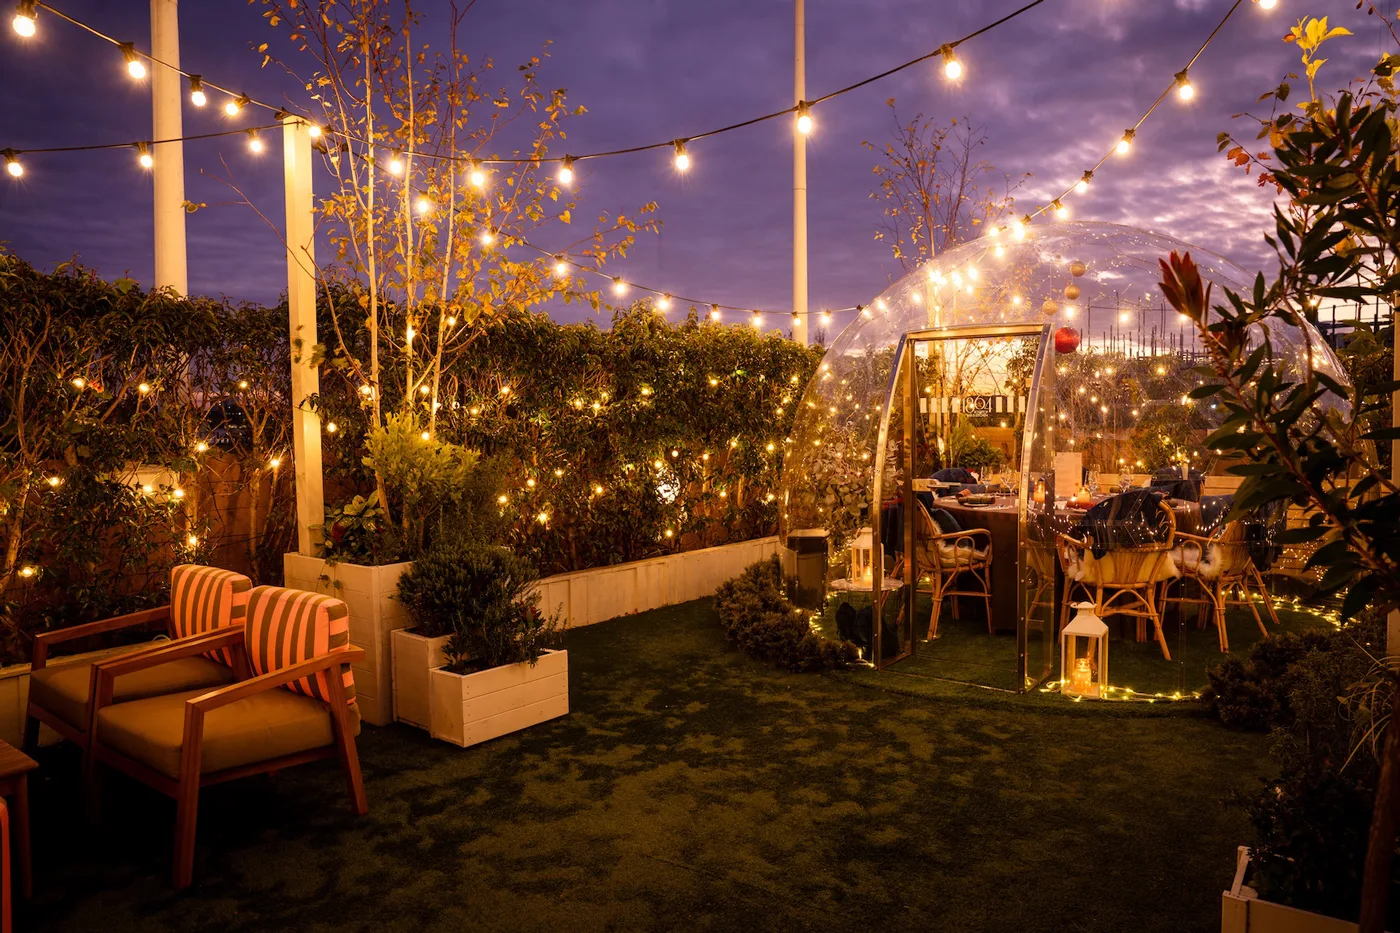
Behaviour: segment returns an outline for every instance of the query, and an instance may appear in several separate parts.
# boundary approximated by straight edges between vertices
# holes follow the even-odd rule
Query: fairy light
[[[562,256],[556,256],[553,265],[553,275],[557,278],[562,278],[566,276],[568,272],[568,265]]]
[[[402,175],[404,168],[403,161],[397,152],[393,152],[387,164],[387,170],[392,174],[396,176]]]
[[[185,495],[185,491],[181,488],[177,487],[171,491],[172,496],[177,499],[183,499]]]
[[[249,148],[254,154],[259,154],[263,151],[264,145],[256,130],[249,130]]]
[[[137,387],[137,391],[141,394],[148,394],[151,392],[152,388],[150,384],[145,382],[140,382]]]
[[[940,49],[943,59],[943,71],[946,78],[953,81],[959,80],[963,75],[964,70],[962,64],[956,56],[951,44],[945,44]]]
[[[225,104],[224,109],[225,114],[230,117],[237,116],[245,106],[251,103],[251,99],[246,95],[241,95],[230,100]]]
[[[811,133],[814,125],[809,106],[806,101],[801,101],[798,105],[796,124],[796,128],[799,133],[803,135],[807,135]]]
[[[1187,69],[1175,74],[1177,95],[1183,101],[1190,101],[1194,96],[1195,91],[1188,75]]]
[[[37,572],[36,568],[31,565],[25,565],[18,570],[21,577],[28,578],[32,578]],[[20,19],[17,15],[16,20]]]
[[[433,203],[427,196],[420,196],[415,203],[415,209],[420,216],[425,215],[431,212],[433,208]]]
[[[686,150],[685,142],[677,139],[674,143],[674,166],[677,171],[683,173],[687,172],[691,165],[690,157]]]
[[[374,389],[368,384],[363,384],[358,388],[361,395],[368,396],[372,395]]]
[[[207,96],[203,88],[202,79],[201,75],[189,75],[190,100],[193,105],[197,107],[204,107],[207,103]]]
[[[195,446],[195,451],[199,453],[208,452],[209,446],[206,441],[198,441]]]
[[[498,504],[503,506],[509,503],[509,498],[506,494],[502,494],[497,497]]]
[[[268,460],[268,465],[270,468],[275,470],[279,468],[281,464],[281,459],[277,457],[273,457]]]
[[[187,545],[192,548],[197,547],[199,541],[198,536],[194,534],[187,535]]]
[[[75,377],[69,382],[76,388],[80,390],[86,386],[86,381],[81,377]]]
[[[24,171],[22,164],[19,161],[17,153],[11,149],[5,149],[3,152],[6,164],[6,169],[9,175],[13,177],[18,178],[22,176]]]
[[[1116,143],[1115,149],[1118,155],[1123,156],[1127,155],[1131,149],[1135,135],[1135,129],[1129,127],[1124,133],[1121,139]]]
[[[431,439],[431,435],[429,431],[425,430],[420,433],[420,439],[426,442]]]
[[[128,73],[134,80],[143,80],[146,76],[147,70],[139,55],[136,51],[132,43],[119,43],[119,47],[125,60]]]
[[[12,27],[17,34],[24,38],[32,38],[36,32],[37,4],[36,0],[20,0],[17,6],[17,11],[12,21]]]
[[[49,476],[46,480],[47,484],[54,488],[56,488],[61,485],[63,481],[61,477],[54,475],[56,476]]]
[[[470,185],[478,190],[483,190],[487,184],[487,176],[485,171],[481,168],[480,164],[474,162],[469,172],[468,177]]]
[[[571,185],[574,179],[574,169],[573,171],[574,158],[570,156],[565,156],[556,177],[558,182],[563,186],[567,186]]]
[[[138,162],[142,168],[149,169],[153,168],[153,159],[149,150],[149,143],[142,142],[138,144]]]
[[[484,246],[490,246],[495,243],[496,236],[493,230],[489,227],[482,229],[479,238],[480,243]]]

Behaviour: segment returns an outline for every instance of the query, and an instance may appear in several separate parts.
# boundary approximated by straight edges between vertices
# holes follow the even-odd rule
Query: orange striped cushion
[[[173,568],[171,574],[171,600],[170,637],[177,639],[206,633],[234,624],[243,624],[253,581],[244,575],[217,568],[199,565],[180,565]],[[205,653],[210,659],[232,666],[231,649],[223,648]]]
[[[247,653],[255,676],[283,669],[296,663],[318,657],[349,644],[348,606],[339,599],[305,591],[273,586],[260,586],[252,589],[245,628]],[[285,685],[292,691],[326,701],[330,699],[328,671]],[[344,690],[348,700],[353,702],[355,695],[352,671],[346,666],[343,675]]]

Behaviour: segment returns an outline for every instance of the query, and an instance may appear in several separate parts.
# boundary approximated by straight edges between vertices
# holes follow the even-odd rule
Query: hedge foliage
[[[830,639],[813,630],[805,614],[793,606],[784,595],[782,578],[778,558],[774,557],[749,566],[740,576],[726,582],[716,592],[715,605],[727,639],[735,643],[751,656],[775,663],[786,670],[795,671],[837,670],[850,668],[860,660],[859,651],[850,641]]]

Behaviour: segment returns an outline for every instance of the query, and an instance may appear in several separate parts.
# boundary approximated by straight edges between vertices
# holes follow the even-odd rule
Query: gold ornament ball
[[[1073,276],[1078,277],[1083,276],[1087,270],[1087,265],[1083,262],[1075,259],[1070,266],[1070,271]]]
[[[1047,316],[1052,316],[1058,313],[1058,304],[1052,299],[1047,298],[1042,305],[1042,313]]]
[[[1072,301],[1078,299],[1081,293],[1080,287],[1073,283],[1069,283],[1064,290],[1064,295],[1066,299]]]

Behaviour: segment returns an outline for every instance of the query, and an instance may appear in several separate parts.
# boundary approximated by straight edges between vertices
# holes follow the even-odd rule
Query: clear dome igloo
[[[935,598],[927,635],[937,637],[939,587],[922,558],[917,564],[919,587],[903,587],[903,558],[953,488],[996,499],[984,508],[1012,513],[991,563],[997,571],[964,573],[943,590],[985,592],[988,632],[1016,631],[1016,690],[1042,682],[1049,673],[1063,601],[1055,584],[1056,540],[1083,518],[1073,510],[1084,487],[1123,492],[1146,486],[1195,502],[1196,514],[1177,516],[1203,535],[1214,531],[1239,480],[1222,472],[1229,462],[1202,444],[1219,419],[1214,402],[1188,400],[1203,354],[1195,327],[1167,305],[1158,287],[1160,258],[1189,251],[1221,301],[1224,289],[1249,291],[1253,276],[1223,257],[1171,238],[1112,223],[1071,222],[1032,227],[1022,238],[1008,231],[951,249],[889,287],[835,339],[803,396],[788,446],[781,491],[780,530],[787,570],[801,593],[828,603],[833,590],[869,597],[879,613],[893,588],[911,590],[895,623],[903,648],[889,657],[905,657],[925,633],[915,590]],[[1275,355],[1302,364],[1312,352],[1314,367],[1346,382],[1335,356],[1315,328],[1273,324],[1269,335]],[[1165,656],[1171,653],[1156,619],[1146,626]],[[980,539],[955,542],[976,552],[995,543]],[[881,626],[869,624],[877,665]]]

